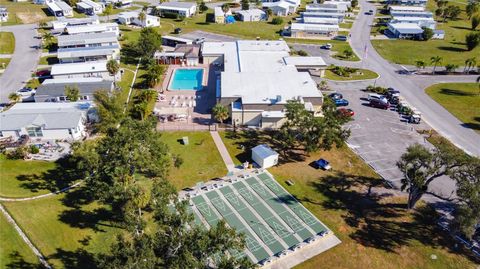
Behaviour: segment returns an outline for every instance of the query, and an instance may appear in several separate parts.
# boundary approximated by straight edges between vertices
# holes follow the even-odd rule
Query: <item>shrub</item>
[[[379,94],[383,94],[382,95],[387,93],[388,89],[383,87],[370,85],[366,87],[366,91],[375,93]]]
[[[32,154],[38,154],[39,152],[39,148],[35,145],[31,145],[29,148],[29,152]]]
[[[28,153],[27,148],[23,146],[19,147],[18,147],[15,149],[7,152],[6,155],[7,159],[13,159],[11,160],[18,159],[24,159],[27,157]]]
[[[425,41],[429,40],[433,37],[434,33],[435,32],[431,29],[426,27],[422,27],[423,31],[422,35],[422,39]]]
[[[308,53],[306,51],[302,50],[298,50],[297,53],[299,56],[308,56]]]
[[[283,24],[283,19],[280,17],[277,17],[273,18],[271,23],[275,25],[278,25]]]
[[[480,42],[480,33],[470,33],[465,36],[465,41],[467,48],[467,50],[470,51],[477,47]]]

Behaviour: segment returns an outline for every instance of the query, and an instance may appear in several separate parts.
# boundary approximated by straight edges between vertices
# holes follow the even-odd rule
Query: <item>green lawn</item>
[[[69,193],[37,200],[4,203],[4,205],[27,235],[35,245],[55,268],[92,268],[92,254],[106,251],[115,239],[115,235],[119,230],[111,220],[110,211],[94,202],[90,203],[85,201],[79,190],[74,190]]]
[[[478,83],[446,83],[442,84],[437,84],[425,89],[426,93],[433,99],[441,105],[461,121],[465,123],[465,125],[480,133],[480,91]]]
[[[308,44],[323,45],[328,43],[332,45],[332,46],[331,50],[336,53],[336,55],[332,56],[341,60],[350,61],[358,61],[360,60],[354,51],[354,55],[351,58],[347,59],[342,58],[343,51],[347,49],[351,49],[351,45],[347,42],[336,40],[329,40],[307,39],[285,38],[285,39],[290,45],[295,44]]]
[[[179,168],[172,167],[169,176],[169,180],[174,184],[177,189],[194,186],[196,182],[205,181],[218,177],[226,176],[227,170],[223,161],[219,153],[209,132],[162,132],[162,140],[169,146],[171,154],[178,154],[184,161],[181,167]],[[189,137],[189,145],[183,145],[178,140],[185,136]]]
[[[405,210],[405,199],[387,196],[383,197],[368,197],[367,192],[369,186],[382,186],[382,181],[365,163],[346,147],[331,149],[331,151],[314,153],[309,156],[298,156],[304,160],[292,161],[269,169],[276,179],[306,207],[331,229],[343,243],[295,267],[301,269],[330,268],[359,268],[380,269],[429,268],[433,269],[452,268],[476,268],[475,263],[453,249],[452,240],[438,231],[434,222],[435,214],[428,208],[420,205],[417,211],[409,212]],[[228,150],[236,162],[243,161],[249,158],[248,148],[259,143],[268,142],[267,136],[260,139],[253,135],[239,135],[239,139],[231,139],[231,133],[221,133]],[[319,158],[325,158],[331,162],[334,171],[328,172],[314,169],[308,164]],[[239,143],[247,146],[246,153],[238,147]],[[294,186],[287,186],[286,179],[294,182]],[[436,261],[430,258],[432,254],[437,256]]]
[[[325,70],[325,74],[324,78],[331,80],[343,81],[356,80],[362,80],[373,79],[378,78],[378,74],[373,71],[365,69],[360,69],[356,72],[351,75],[352,76],[346,77],[338,76],[338,75],[334,73],[329,69]]]
[[[470,21],[466,19],[466,15],[464,11],[465,6],[460,3],[457,3],[463,11],[459,19],[453,21],[449,20],[445,23],[437,21],[437,29],[445,31],[445,40],[416,41],[406,40],[372,40],[372,44],[380,55],[393,63],[414,65],[416,60],[422,60],[430,65],[430,58],[434,56],[439,56],[443,58],[442,65],[451,64],[455,64],[463,66],[466,59],[480,55],[480,46],[471,51],[467,51],[464,41],[466,34],[472,32],[470,29]],[[432,0],[428,2],[430,10],[434,11],[435,7]],[[448,2],[450,3],[454,4],[454,2]]]
[[[53,170],[56,166],[54,162],[38,161],[7,160],[3,154],[0,157],[1,176],[0,177],[0,196],[5,197],[27,197],[34,196],[50,192],[46,180],[43,179],[43,176]]]
[[[35,78],[33,78],[27,82],[26,87],[33,88],[38,88],[41,84],[39,80],[40,79]]]
[[[38,262],[37,258],[32,251],[22,239],[13,227],[7,220],[3,214],[0,214],[0,268],[36,268]]]
[[[0,32],[0,54],[13,54],[15,49],[15,38],[12,32]]]
[[[41,21],[48,21],[56,19],[48,13],[46,6],[42,5],[33,4],[32,2],[15,2],[7,0],[0,0],[0,5],[6,7],[9,13],[9,17],[7,22],[0,24],[5,26],[9,25],[22,24],[26,24],[37,23]]]

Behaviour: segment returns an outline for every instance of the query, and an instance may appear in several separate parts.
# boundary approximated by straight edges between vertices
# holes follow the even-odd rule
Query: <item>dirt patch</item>
[[[16,16],[22,21],[22,23],[28,24],[33,23],[37,23],[46,18],[47,17],[43,14],[36,12],[17,12]]]

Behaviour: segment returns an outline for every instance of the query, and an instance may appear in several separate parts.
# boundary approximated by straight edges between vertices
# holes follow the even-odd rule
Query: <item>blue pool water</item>
[[[203,73],[203,69],[177,69],[174,73],[169,89],[172,90],[202,90]]]

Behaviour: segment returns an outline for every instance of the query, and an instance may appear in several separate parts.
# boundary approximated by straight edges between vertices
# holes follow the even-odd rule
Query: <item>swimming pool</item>
[[[203,69],[175,69],[170,85],[169,90],[202,90],[203,74]]]

